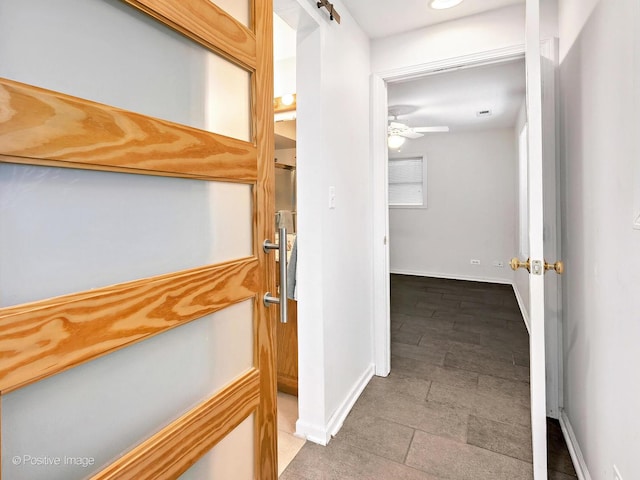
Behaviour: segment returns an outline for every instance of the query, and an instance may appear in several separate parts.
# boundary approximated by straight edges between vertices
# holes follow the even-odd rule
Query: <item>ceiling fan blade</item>
[[[433,126],[431,127],[415,127],[412,129],[416,132],[425,133],[444,133],[449,132],[449,127],[447,126]]]
[[[411,129],[407,129],[406,131],[399,132],[399,135],[410,139],[415,139],[425,136],[421,133],[416,132]]]
[[[408,128],[407,125],[397,122],[390,122],[389,125],[390,128],[395,129],[403,130]]]

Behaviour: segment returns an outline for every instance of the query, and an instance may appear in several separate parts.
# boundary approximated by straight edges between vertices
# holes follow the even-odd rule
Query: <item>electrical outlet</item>
[[[471,259],[470,262],[470,264],[475,265],[480,265],[481,263],[481,261],[477,259]]]
[[[504,266],[504,262],[500,261],[494,261],[493,264],[494,267],[503,268]]]
[[[620,474],[616,465],[613,465],[613,480],[623,480],[621,474]]]

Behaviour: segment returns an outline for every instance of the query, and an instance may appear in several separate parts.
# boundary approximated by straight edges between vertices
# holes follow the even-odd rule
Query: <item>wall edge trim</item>
[[[416,276],[449,279],[455,280],[472,281],[500,284],[511,285],[513,284],[511,280],[506,279],[476,276],[450,274],[435,272],[414,271],[412,270],[390,268],[390,274],[396,274]]]
[[[564,409],[560,409],[560,425],[573,463],[579,480],[593,480],[590,474],[583,455],[569,419]]]
[[[527,310],[525,306],[523,298],[515,282],[513,282],[512,285],[517,302],[519,307],[526,327],[529,334],[530,334],[530,321]]]
[[[328,444],[331,437],[325,429],[319,426],[298,419],[296,422],[296,431],[294,436],[298,437],[319,445],[325,446]]]
[[[296,423],[296,431],[294,435],[320,445],[324,446],[328,445],[332,437],[338,433],[342,426],[347,416],[375,373],[375,363],[370,363],[363,373],[354,384],[349,393],[335,411],[325,426],[320,426],[305,422],[298,419]]]
[[[360,396],[374,375],[375,373],[375,363],[370,363],[363,373],[353,386],[349,393],[331,416],[328,422],[326,430],[331,437],[335,436],[339,431],[343,425],[344,421]]]
[[[496,63],[504,61],[509,61],[515,58],[524,58],[525,51],[525,47],[524,43],[519,43],[510,46],[453,57],[446,58],[430,62],[417,64],[380,71],[372,72],[376,75],[381,77],[387,81],[412,78],[421,76],[430,71],[437,71],[450,69]]]

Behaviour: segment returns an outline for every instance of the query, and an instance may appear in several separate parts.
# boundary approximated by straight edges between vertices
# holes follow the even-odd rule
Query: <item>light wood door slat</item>
[[[261,208],[256,211],[254,232],[258,243],[265,238],[273,238],[275,228],[274,215],[275,210],[274,133],[273,90],[273,3],[269,0],[253,0],[253,13],[256,20],[255,29],[256,33],[258,65],[254,78],[254,107],[257,138],[259,179],[255,189],[256,203]],[[256,352],[256,364],[260,371],[262,399],[257,414],[255,443],[260,452],[254,458],[256,472],[260,472],[260,479],[278,479],[277,450],[277,413],[276,326],[276,308],[267,309],[261,308],[256,311],[256,337],[258,341]],[[263,255],[259,257],[261,264],[262,283],[267,289],[275,293],[275,259],[272,253],[268,256]],[[281,301],[286,301],[286,291],[283,287],[280,293]]]
[[[91,360],[98,357],[255,296],[258,289],[258,261],[252,257],[246,259],[170,274],[14,307],[0,309],[0,392],[3,394]]]
[[[260,399],[259,376],[258,370],[252,369],[206,402],[198,406],[129,452],[99,473],[93,476],[90,480],[146,480],[176,478],[184,472],[251,414],[258,407]]]
[[[256,69],[256,42],[254,33],[209,0],[183,0],[179,2],[168,0],[122,0],[150,15],[202,45],[216,52],[230,60],[252,71]]]
[[[59,166],[121,171],[125,169],[176,176],[183,176],[251,183],[257,179],[257,148],[250,143],[74,97],[0,78],[0,156],[29,158],[25,163],[50,165],[56,161],[64,162]]]

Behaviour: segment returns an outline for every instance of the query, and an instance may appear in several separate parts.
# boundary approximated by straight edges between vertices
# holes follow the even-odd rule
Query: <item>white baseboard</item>
[[[327,426],[327,430],[331,436],[335,436],[342,426],[347,416],[375,373],[375,365],[371,364],[365,371],[354,385],[348,395],[330,418]]]
[[[336,435],[342,426],[347,416],[375,373],[375,365],[371,363],[354,385],[349,393],[330,418],[326,426],[322,427],[297,420],[296,425],[296,431],[295,436],[299,437],[320,445],[326,446],[334,435]]]
[[[294,435],[320,445],[325,446],[329,443],[331,437],[326,428],[322,428],[300,420],[299,418],[296,422],[296,431]]]
[[[525,325],[530,335],[530,322],[527,310],[522,297],[517,286],[514,281],[512,285],[520,310],[524,320]]]
[[[471,281],[490,283],[511,285],[513,280],[509,279],[495,278],[477,276],[459,275],[434,272],[412,271],[413,270],[396,269],[390,268],[390,274],[398,274],[415,276],[439,278],[456,280]]]
[[[587,466],[568,417],[563,409],[561,410],[560,417],[560,423],[563,434],[579,480],[591,480],[591,476],[588,470]]]

